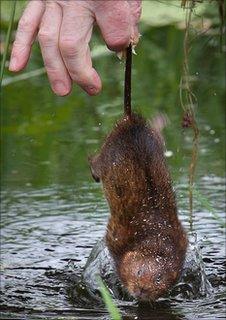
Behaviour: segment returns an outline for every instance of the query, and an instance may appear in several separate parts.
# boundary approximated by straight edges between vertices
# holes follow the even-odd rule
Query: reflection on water
[[[28,319],[49,318],[54,319],[76,317],[76,319],[107,319],[107,314],[103,306],[89,298],[86,289],[78,284],[84,265],[95,243],[104,236],[108,213],[108,209],[99,186],[92,182],[86,157],[97,150],[104,136],[121,113],[123,75],[122,66],[115,57],[104,56],[94,62],[103,79],[104,90],[101,96],[90,98],[76,88],[68,98],[58,98],[51,93],[45,76],[15,83],[6,87],[3,99],[3,133],[2,182],[4,189],[2,193],[1,244],[2,253],[1,308],[4,317],[21,319],[23,314],[29,314]],[[201,136],[197,180],[197,186],[202,195],[210,202],[214,209],[214,213],[208,210],[199,199],[195,199],[194,230],[202,244],[202,255],[207,277],[214,289],[209,295],[195,299],[183,298],[179,295],[166,299],[161,299],[155,306],[139,305],[135,302],[117,301],[125,319],[215,319],[224,317],[223,305],[224,301],[223,293],[225,241],[221,222],[224,217],[224,108],[223,61],[216,47],[207,44],[204,36],[193,49],[191,60],[191,70],[194,74],[194,86],[199,100],[198,115]],[[147,118],[160,111],[167,113],[171,123],[165,131],[168,161],[177,193],[180,216],[186,229],[188,230],[187,166],[189,161],[192,139],[189,131],[182,132],[180,126],[182,112],[179,104],[178,91],[182,57],[181,48],[183,33],[172,26],[149,30],[143,33],[142,41],[137,50],[138,54],[134,59],[133,82],[133,103]],[[32,62],[33,69],[41,67],[40,56],[35,53]]]

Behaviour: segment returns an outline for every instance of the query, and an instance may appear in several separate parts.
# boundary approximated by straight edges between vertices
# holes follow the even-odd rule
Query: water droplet
[[[208,131],[212,128],[208,125],[205,125],[204,128],[207,132]]]
[[[174,153],[170,150],[167,150],[165,153],[166,158],[167,157],[171,157],[173,154]]]
[[[162,276],[158,276],[156,280],[157,283],[160,283],[161,277]]]

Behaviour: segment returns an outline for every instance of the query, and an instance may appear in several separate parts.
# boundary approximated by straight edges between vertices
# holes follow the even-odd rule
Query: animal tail
[[[124,90],[124,115],[130,119],[131,117],[132,112],[131,109],[131,77],[132,59],[132,45],[130,44],[128,48],[126,50],[126,62],[125,71]]]

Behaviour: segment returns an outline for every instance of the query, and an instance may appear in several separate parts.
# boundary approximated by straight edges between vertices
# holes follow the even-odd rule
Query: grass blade
[[[112,320],[122,320],[122,318],[120,314],[119,310],[113,301],[112,297],[111,297],[110,293],[104,283],[101,278],[98,278],[98,281],[100,285],[100,289],[101,295],[106,307],[107,307],[109,313]]]
[[[14,20],[16,5],[16,0],[13,0],[11,6],[11,10],[9,24],[6,37],[5,46],[5,47],[1,64],[0,77],[0,86],[1,86],[4,73],[5,66],[7,55],[8,50],[9,46],[12,29],[13,22]]]

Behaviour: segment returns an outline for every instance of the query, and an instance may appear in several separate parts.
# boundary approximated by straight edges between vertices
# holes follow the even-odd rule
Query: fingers
[[[62,19],[62,9],[55,1],[50,1],[46,3],[46,7],[39,30],[38,37],[40,45],[45,66],[52,89],[55,93],[61,96],[67,95],[71,90],[71,80],[67,70],[64,64],[58,45],[59,36]]]
[[[37,31],[44,9],[44,3],[39,0],[31,0],[28,4],[19,22],[15,40],[13,46],[9,68],[10,71],[19,71],[25,67],[29,58],[32,44],[35,38]]]
[[[19,22],[18,29],[12,51],[9,69],[12,71],[19,71],[25,67],[29,58],[32,44],[36,36],[39,25],[40,30],[38,35],[44,62],[51,85],[54,92],[59,95],[65,95],[69,93],[71,89],[71,79],[81,86],[89,95],[95,95],[99,93],[101,89],[101,81],[98,74],[92,66],[90,54],[89,43],[91,36],[94,19],[96,19],[106,43],[111,50],[120,51],[129,45],[130,42],[136,43],[139,37],[137,25],[140,17],[141,9],[141,0],[103,0],[93,1],[37,0],[30,0]]]
[[[61,27],[59,43],[60,51],[67,69],[73,81],[80,85],[89,95],[95,95],[99,93],[101,89],[101,81],[97,73],[93,67],[92,68],[92,63],[88,44],[90,40],[92,32],[93,18],[90,11],[83,7],[78,5],[76,6],[76,10],[72,10],[71,6],[63,6],[63,19]]]
[[[100,0],[96,2],[95,11],[95,16],[97,23],[100,28],[103,37],[109,49],[116,51],[120,51],[129,45],[130,41],[131,33],[131,22],[130,9],[129,5],[127,1],[115,0],[110,0],[106,1],[104,0]]]

